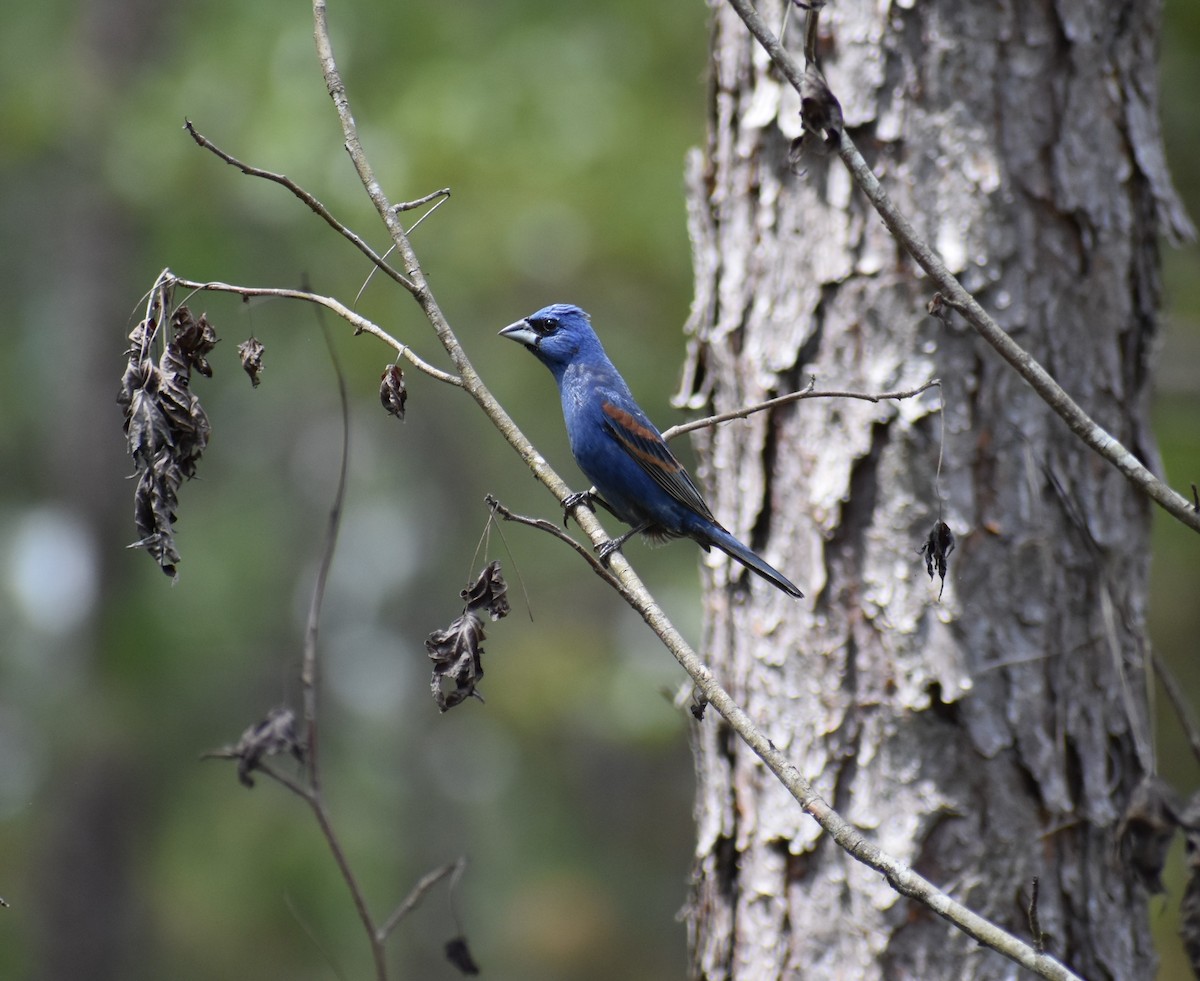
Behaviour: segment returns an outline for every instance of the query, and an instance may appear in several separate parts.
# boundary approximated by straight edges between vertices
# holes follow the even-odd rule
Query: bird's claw
[[[637,534],[646,532],[650,526],[648,522],[643,522],[616,538],[597,546],[596,550],[601,564],[607,566],[612,555],[620,550],[629,539]]]
[[[563,518],[564,529],[568,526],[569,520],[574,509],[581,505],[595,513],[595,499],[591,490],[569,494],[561,503],[564,511]]]
[[[619,551],[624,540],[624,538],[605,542],[596,548],[598,559],[602,565],[607,566],[613,554]]]

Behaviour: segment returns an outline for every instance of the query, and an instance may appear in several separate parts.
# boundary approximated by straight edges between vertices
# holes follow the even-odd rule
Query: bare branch
[[[404,276],[392,267],[355,233],[336,219],[318,199],[285,175],[272,172],[246,164],[218,147],[202,134],[197,131],[190,120],[185,119],[185,129],[199,146],[208,150],[230,165],[239,169],[242,173],[280,184],[290,191],[368,258],[379,269],[406,288],[411,289],[412,285]],[[411,203],[414,208],[439,195],[450,195],[447,188],[427,196],[420,201]]]
[[[397,203],[391,206],[393,210],[400,212],[414,210],[438,199],[445,199],[450,197],[451,192],[449,187],[445,187],[427,194],[415,200]],[[416,224],[407,231],[410,235],[415,228]],[[442,204],[442,200],[438,200],[438,205]]]
[[[570,494],[569,488],[520,430],[487,388],[471,363],[429,288],[414,251],[394,207],[388,202],[363,151],[345,87],[336,63],[329,35],[326,0],[313,0],[315,42],[322,72],[341,124],[346,147],[364,188],[385,224],[402,259],[405,272],[413,284],[412,292],[459,373],[461,384],[535,475],[561,502]],[[596,545],[608,539],[603,528],[593,515],[586,513],[581,516],[581,526]]]
[[[320,794],[312,793],[305,798],[308,802],[341,875],[349,890],[358,916],[369,938],[377,981],[387,981],[387,969],[385,951],[361,889],[340,843]]]
[[[295,299],[316,304],[330,310],[355,328],[355,334],[367,333],[375,336],[394,349],[411,364],[426,375],[439,381],[459,387],[464,385],[460,378],[436,368],[425,361],[412,351],[410,346],[399,341],[371,321],[350,309],[334,298],[301,290],[275,288],[239,286],[220,282],[204,282],[188,280],[165,273],[178,286],[199,291],[225,292],[246,297],[273,297]]]
[[[467,864],[464,857],[442,866],[427,873],[419,880],[408,894],[376,932],[376,940],[382,944],[404,917],[413,910],[431,888],[447,876],[453,875],[456,881]]]
[[[548,533],[569,545],[572,549],[589,563],[595,573],[615,588],[619,585],[618,581],[595,555],[557,525],[544,519],[534,518],[516,514],[500,502],[492,495],[488,494],[485,500],[492,512],[504,520],[526,525]]]
[[[299,797],[307,802],[311,802],[311,791],[307,786],[278,770],[265,760],[261,760],[255,764],[255,772],[275,781]],[[206,751],[199,756],[200,760],[218,759],[237,760],[241,757],[234,747],[230,746],[218,749]]]
[[[349,459],[350,421],[349,401],[344,375],[328,330],[322,322],[322,331],[335,372],[338,388],[342,422],[341,450],[337,483],[327,522],[325,540],[312,593],[307,619],[301,672],[307,747],[307,763],[310,785],[315,796],[319,796],[321,787],[318,748],[317,706],[318,702],[318,662],[317,658],[320,617],[330,569],[335,553],[344,502]]]
[[[1027,910],[1027,916],[1031,935],[1034,941],[1036,951],[1040,954],[1045,952],[1045,936],[1041,928],[1038,906],[1039,892],[1039,877],[1033,876],[1031,886],[1031,895]]]
[[[1152,652],[1151,657],[1154,670],[1173,708],[1194,756],[1200,762],[1200,726],[1197,722],[1195,712],[1175,675],[1157,652]]]
[[[415,209],[436,200],[428,210],[407,229],[406,234],[410,235],[450,197],[450,188],[446,187],[430,193],[418,199],[391,205],[394,211],[403,212]],[[353,301],[356,305],[370,282],[375,271],[373,268],[364,281]],[[394,243],[383,256],[384,260],[395,250]]]
[[[888,400],[901,400],[914,397],[933,387],[941,387],[940,379],[931,379],[920,386],[909,390],[878,393],[869,393],[833,390],[814,390],[814,378],[808,388],[738,409],[671,427],[662,433],[664,439],[669,440],[688,432],[747,417],[753,414],[805,399],[818,398],[843,398],[863,400],[876,403]]]
[[[1200,516],[1187,499],[1152,474],[1128,449],[1101,427],[1062,389],[1049,373],[983,310],[926,242],[922,241],[905,216],[897,209],[847,133],[842,128],[837,153],[896,239],[939,287],[943,302],[962,314],[969,324],[1006,360],[1081,440],[1116,467],[1139,489],[1186,526],[1200,533]],[[729,0],[731,6],[798,94],[804,83],[804,72],[754,8],[751,0]]]
[[[319,665],[317,655],[321,610],[340,528],[348,470],[350,429],[349,400],[344,376],[328,331],[322,322],[322,330],[336,374],[342,418],[342,441],[337,484],[327,523],[326,534],[307,618],[301,674],[306,732],[306,760],[310,792],[306,797],[332,856],[351,895],[353,903],[369,939],[377,977],[381,981],[387,981],[386,957],[360,884],[349,863],[327,812],[323,798],[318,753],[318,699]]]

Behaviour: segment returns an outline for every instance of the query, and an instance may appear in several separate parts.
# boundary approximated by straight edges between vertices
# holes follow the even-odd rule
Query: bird
[[[803,597],[801,590],[736,538],[716,520],[690,475],[669,449],[661,434],[636,402],[628,386],[604,350],[587,313],[575,305],[556,302],[500,330],[499,335],[524,345],[550,370],[558,386],[567,433],[574,459],[596,491],[569,495],[563,503],[568,512],[581,503],[591,507],[596,500],[632,529],[600,547],[599,556],[604,562],[632,536],[641,533],[656,541],[688,536],[707,552],[713,545],[790,596]]]

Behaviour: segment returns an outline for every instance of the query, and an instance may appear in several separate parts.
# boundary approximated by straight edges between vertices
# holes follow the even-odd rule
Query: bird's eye
[[[559,326],[558,318],[553,317],[542,317],[528,321],[534,330],[543,337],[548,336],[556,332]]]

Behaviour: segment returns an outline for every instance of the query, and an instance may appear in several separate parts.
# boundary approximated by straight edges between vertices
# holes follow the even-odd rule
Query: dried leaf
[[[406,387],[402,369],[394,363],[387,366],[381,377],[380,392],[381,403],[387,412],[403,421],[405,416],[405,406],[407,398]]]
[[[1134,871],[1145,888],[1152,893],[1164,892],[1161,875],[1170,845],[1180,825],[1180,806],[1173,791],[1165,782],[1155,776],[1146,776],[1138,785],[1131,797],[1117,829],[1118,850],[1123,862]]]
[[[239,344],[237,348],[243,369],[249,377],[254,387],[258,387],[261,381],[261,374],[263,370],[263,356],[265,349],[264,345],[253,336]]]
[[[473,584],[459,594],[466,603],[468,611],[485,608],[494,622],[508,615],[510,608],[507,598],[507,585],[500,571],[500,563],[497,559],[488,565]]]
[[[259,767],[264,758],[289,752],[298,762],[303,763],[305,758],[304,748],[297,736],[294,711],[285,707],[272,708],[264,720],[250,727],[244,732],[235,746],[223,754],[238,759],[238,778],[245,787],[254,787],[254,781],[250,774]]]
[[[480,969],[473,959],[468,947],[466,937],[459,936],[452,939],[445,944],[445,953],[448,960],[464,974],[469,975],[480,975]]]
[[[917,552],[925,556],[927,570],[929,577],[933,578],[935,567],[941,580],[941,586],[939,590],[939,601],[942,595],[946,573],[948,568],[948,557],[954,550],[956,545],[953,533],[947,524],[943,521],[938,521],[933,527],[925,544]]]
[[[426,640],[426,649],[434,665],[431,688],[435,701],[442,712],[459,704],[470,696],[484,701],[476,686],[484,673],[481,662],[482,642],[485,638],[482,622],[474,613],[466,612],[457,618],[444,630],[434,630]],[[454,690],[447,692],[443,690],[443,680],[452,680],[455,684]]]
[[[206,314],[202,314],[198,320],[194,319],[188,307],[180,306],[172,316],[171,321],[174,332],[173,344],[188,366],[193,367],[206,377],[212,377],[212,369],[205,357],[215,346],[219,339],[206,318]]]
[[[474,583],[460,593],[466,604],[462,614],[446,628],[433,631],[428,637],[425,645],[433,666],[431,690],[440,711],[444,712],[471,697],[484,701],[476,686],[484,674],[481,661],[485,633],[482,620],[476,611],[485,610],[493,621],[508,615],[509,607],[506,596],[507,586],[500,572],[500,562],[494,561],[486,567]],[[454,689],[446,691],[445,682],[454,682]]]
[[[137,480],[135,491],[135,525],[141,537],[129,547],[146,548],[167,575],[174,576],[179,555],[172,539],[178,489],[184,479],[195,475],[197,463],[208,442],[211,428],[198,398],[189,389],[192,368],[209,377],[212,369],[204,356],[218,343],[216,333],[203,315],[196,321],[186,307],[179,307],[171,317],[172,335],[156,363],[149,356],[161,326],[154,318],[143,321],[131,332],[128,359],[117,400],[125,412],[124,429]]]

